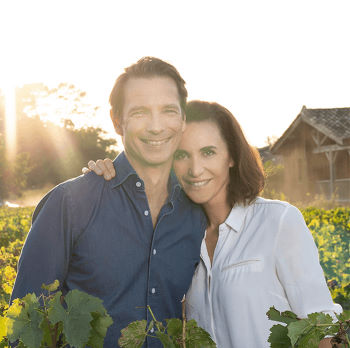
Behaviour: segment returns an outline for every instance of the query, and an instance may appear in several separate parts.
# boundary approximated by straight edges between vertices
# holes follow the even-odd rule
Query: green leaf
[[[167,332],[170,336],[177,337],[182,337],[182,325],[183,325],[181,320],[177,318],[172,318],[174,319],[168,319],[166,320],[167,324]]]
[[[189,348],[199,348],[203,347],[210,348],[216,348],[216,344],[215,343],[210,336],[210,334],[206,331],[197,325],[196,321],[194,319],[190,320],[186,323],[186,347]]]
[[[161,342],[165,348],[176,348],[176,346],[171,338],[165,333],[160,331],[156,331],[155,333],[157,337]]]
[[[53,283],[49,284],[45,285],[47,284],[42,284],[41,288],[50,292],[52,292],[56,291],[59,287],[60,284],[58,280],[55,280]]]
[[[301,320],[288,324],[288,336],[290,339],[293,346],[294,346],[300,337],[308,331],[309,328],[310,330],[310,325],[306,318]]]
[[[326,324],[332,325],[333,323],[332,317],[330,315],[322,313],[313,313],[308,315],[308,318],[303,319],[293,322],[288,325],[288,336],[290,337],[292,345],[294,345],[297,343],[299,348],[317,348],[320,341],[329,331],[329,327],[331,327]]]
[[[274,307],[270,307],[269,311],[266,313],[269,319],[278,322],[282,322],[288,324],[297,320],[298,320],[296,314],[290,311],[280,312]]]
[[[61,293],[59,290],[49,302],[48,316],[51,323],[55,324],[59,322],[63,322],[63,330],[62,330],[68,344],[77,348],[85,347],[88,341],[93,342],[93,343],[103,341],[107,329],[111,324],[112,320],[108,315],[100,299],[75,289],[69,292],[65,297],[65,301],[67,305],[67,309],[64,308],[61,303]],[[94,340],[91,338],[93,333],[98,335]]]
[[[66,316],[66,312],[61,303],[61,299],[62,293],[61,291],[58,291],[49,302],[48,305],[48,317],[51,323],[55,324],[61,321],[62,322],[64,321]]]
[[[121,336],[118,341],[119,346],[123,348],[141,348],[145,340],[147,333],[146,329],[147,325],[147,321],[146,320],[142,320],[140,321],[135,321],[131,323],[125,328],[121,330]]]
[[[22,299],[16,299],[10,307],[7,313],[7,334],[10,341],[13,342],[19,339],[21,341],[29,348],[36,348],[40,347],[43,335],[40,326],[43,319],[43,315],[38,310],[40,306],[38,299],[34,293],[32,294],[28,294]]]
[[[272,326],[270,329],[270,334],[268,340],[269,343],[271,348],[290,348],[291,346],[291,342],[288,336],[288,329],[287,327],[280,324],[279,324]]]
[[[106,335],[108,327],[112,325],[113,321],[111,317],[107,314],[106,313],[103,317],[100,313],[92,313],[93,319],[91,323],[91,325],[92,329],[90,334],[90,338],[87,344],[89,346],[93,348],[99,348],[103,346],[104,339]]]

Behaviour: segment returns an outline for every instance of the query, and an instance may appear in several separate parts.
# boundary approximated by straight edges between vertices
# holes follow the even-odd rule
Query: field
[[[350,283],[350,256],[349,252],[350,236],[350,208],[340,208],[329,210],[310,208],[306,208],[302,213],[319,249],[320,261],[336,302],[341,303],[345,309],[350,309],[349,287],[345,285]],[[2,207],[0,210],[0,315],[7,305],[15,278],[17,264],[21,249],[31,224],[31,215],[34,208],[10,208]]]

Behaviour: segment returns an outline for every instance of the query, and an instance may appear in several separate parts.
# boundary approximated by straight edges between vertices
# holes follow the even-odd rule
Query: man
[[[125,150],[113,161],[118,175],[108,182],[92,173],[60,184],[45,196],[36,209],[33,216],[33,224],[22,251],[12,298],[22,297],[29,292],[41,293],[41,283],[50,283],[57,278],[60,282],[64,293],[72,289],[79,289],[102,299],[107,310],[114,322],[107,332],[104,347],[116,347],[121,330],[134,320],[151,319],[146,307],[150,306],[158,320],[173,317],[181,317],[181,299],[189,287],[194,270],[199,260],[199,250],[205,227],[205,218],[200,208],[189,201],[181,189],[171,169],[172,158],[185,127],[185,108],[187,93],[184,81],[173,66],[156,58],[146,57],[126,69],[116,82],[110,96],[111,116],[116,132],[122,136]],[[146,347],[161,347],[157,340],[147,338]]]

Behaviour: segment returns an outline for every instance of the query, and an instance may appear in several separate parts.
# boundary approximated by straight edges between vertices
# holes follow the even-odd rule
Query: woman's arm
[[[93,171],[98,175],[103,175],[105,180],[109,181],[110,180],[116,175],[115,169],[112,161],[108,158],[107,158],[103,160],[99,159],[95,162],[91,159],[88,163],[88,168],[84,167],[82,170],[83,174],[85,174],[91,171]]]

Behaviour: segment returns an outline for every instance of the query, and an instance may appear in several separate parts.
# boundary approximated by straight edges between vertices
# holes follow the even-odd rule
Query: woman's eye
[[[216,153],[212,150],[205,150],[203,153],[204,156],[208,157],[213,155]]]
[[[181,160],[186,158],[186,153],[182,151],[176,151],[174,155],[174,160]]]

